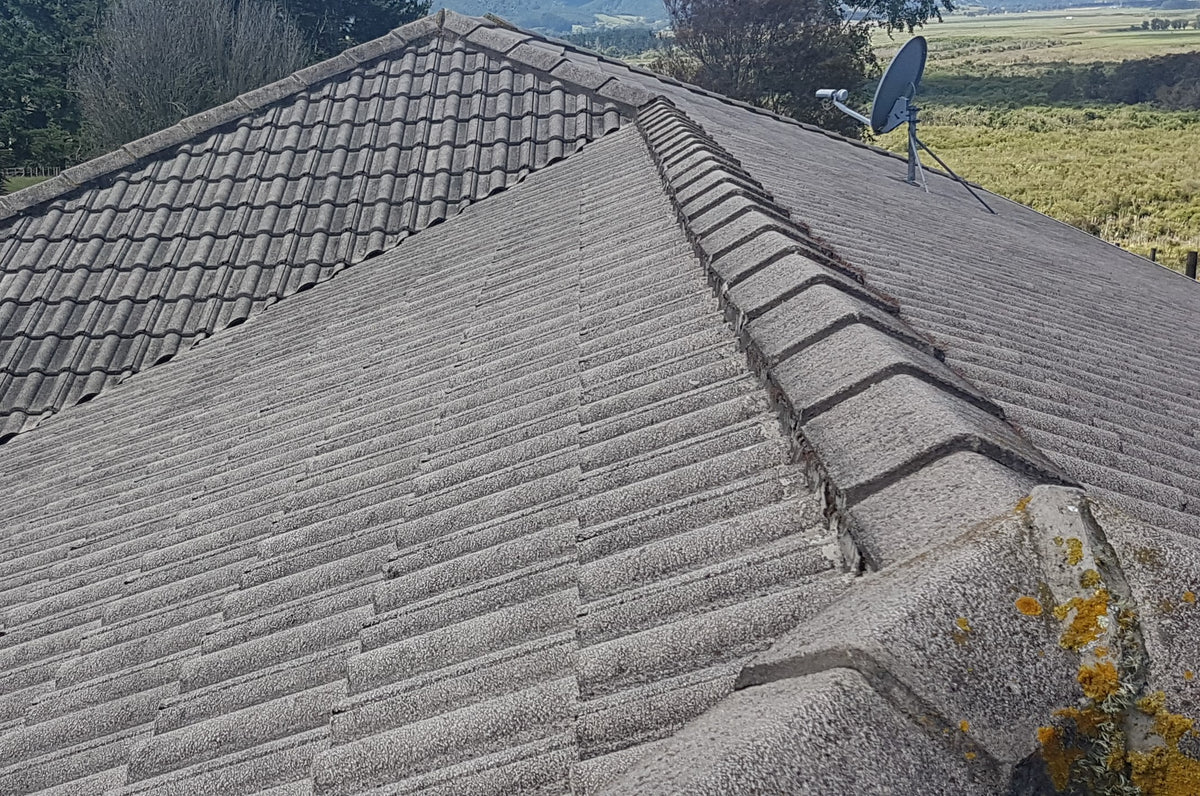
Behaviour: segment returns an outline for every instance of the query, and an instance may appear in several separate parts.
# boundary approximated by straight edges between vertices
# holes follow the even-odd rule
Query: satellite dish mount
[[[918,138],[917,131],[919,109],[913,102],[922,77],[927,57],[927,43],[924,37],[916,36],[905,43],[886,70],[877,88],[869,118],[857,112],[845,104],[849,94],[846,89],[822,89],[815,92],[818,98],[828,100],[846,114],[880,134],[887,133],[906,123],[908,127],[908,164],[907,183],[922,186],[927,193],[928,187],[918,153],[922,149],[929,153],[948,174],[959,183],[990,213],[996,214],[985,201],[935,153]]]

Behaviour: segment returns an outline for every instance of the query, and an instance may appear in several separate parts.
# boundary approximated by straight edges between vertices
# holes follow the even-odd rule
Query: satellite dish
[[[916,94],[927,59],[927,43],[925,37],[917,36],[905,43],[893,59],[877,87],[870,117],[870,125],[873,131],[878,134],[889,132],[907,121],[907,108]],[[899,99],[904,99],[903,109],[897,107]]]
[[[903,124],[908,123],[908,183],[921,186],[928,190],[918,152],[922,149],[929,153],[948,174],[959,183],[991,213],[996,214],[986,202],[917,136],[918,107],[912,102],[917,92],[927,60],[928,46],[925,37],[916,36],[904,44],[890,63],[877,88],[869,119],[846,105],[849,94],[847,89],[820,89],[815,93],[818,98],[827,100],[842,111],[878,134],[890,132]]]

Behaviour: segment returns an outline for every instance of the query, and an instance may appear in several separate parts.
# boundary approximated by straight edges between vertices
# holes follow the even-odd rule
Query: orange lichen
[[[1083,559],[1084,555],[1082,541],[1077,538],[1068,538],[1066,542],[1067,551],[1066,556],[1067,563],[1071,566],[1078,565]]]
[[[964,753],[964,758],[968,761],[974,761],[977,756],[975,752],[968,751]]]
[[[967,618],[960,616],[955,620],[956,630],[952,631],[952,635],[956,643],[960,645],[966,644],[970,633],[974,632]]]
[[[1032,495],[1028,495],[1020,499],[1017,503],[1015,509],[1019,513],[1024,513],[1027,509],[1032,499]]]
[[[1165,708],[1166,700],[1166,694],[1162,691],[1158,691],[1141,698],[1136,704],[1139,710],[1148,715],[1153,716]]]
[[[1103,661],[1095,664],[1082,666],[1078,672],[1077,679],[1086,697],[1097,702],[1102,702],[1120,689],[1120,680],[1115,665],[1110,661]]]
[[[970,728],[970,723],[966,720],[961,720],[959,726],[960,730],[964,733],[969,732]]]
[[[1098,572],[1094,569],[1087,569],[1081,574],[1079,582],[1083,588],[1091,590],[1101,586],[1101,578]]]
[[[1134,785],[1138,787],[1145,796],[1194,796],[1200,792],[1200,761],[1186,756],[1176,747],[1157,747],[1146,753],[1134,752],[1128,755],[1131,766],[1131,778]]]
[[[1190,591],[1185,591],[1182,596],[1182,600],[1187,603],[1192,604],[1196,604],[1196,596],[1194,592]]]
[[[1102,726],[1111,722],[1112,718],[1108,715],[1094,708],[1079,708],[1071,707],[1054,711],[1055,716],[1072,720],[1080,733],[1088,737],[1097,737]]]
[[[1139,709],[1154,716],[1154,732],[1163,739],[1165,744],[1144,752],[1131,752],[1128,757],[1133,782],[1145,796],[1193,796],[1200,792],[1200,760],[1190,757],[1179,749],[1179,742],[1187,732],[1195,734],[1195,721],[1189,718],[1168,712],[1165,708],[1165,695],[1160,691],[1137,702]]]
[[[1185,670],[1183,674],[1185,680],[1190,681],[1194,679],[1195,673],[1191,670]]]
[[[1102,647],[1094,648],[1094,655],[1099,658],[1105,658],[1109,656],[1109,651],[1108,647]]]
[[[1061,791],[1065,790],[1069,784],[1071,769],[1076,760],[1083,756],[1083,752],[1079,749],[1069,748],[1064,745],[1062,731],[1059,727],[1038,727],[1037,733],[1043,759],[1047,767],[1047,772],[1056,790]]]
[[[1066,619],[1070,612],[1074,611],[1075,615],[1060,638],[1060,646],[1077,652],[1099,638],[1105,628],[1104,621],[1108,614],[1109,593],[1104,589],[1099,589],[1089,598],[1072,598],[1067,604],[1055,608],[1055,615],[1060,621]]]
[[[1037,599],[1031,596],[1022,596],[1015,601],[1015,605],[1018,611],[1027,616],[1040,616],[1042,612],[1042,605]]]
[[[1170,745],[1177,745],[1185,734],[1192,731],[1195,723],[1192,719],[1176,714],[1169,713],[1165,709],[1159,711],[1155,716],[1155,732]]]

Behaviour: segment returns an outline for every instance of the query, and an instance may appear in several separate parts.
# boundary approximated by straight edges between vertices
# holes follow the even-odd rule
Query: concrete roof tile
[[[1057,479],[1057,469],[1003,421],[924,381],[904,374],[893,376],[813,418],[802,429],[807,440],[817,450],[832,482],[837,485],[850,505],[951,453],[968,450],[981,452],[1000,463],[1040,479]]]
[[[868,324],[855,323],[844,327],[798,351],[779,363],[772,371],[772,378],[787,394],[793,413],[801,424],[849,397],[890,376],[904,373],[936,385],[994,415],[1003,417],[1002,410],[933,356]]]
[[[730,792],[748,788],[769,793],[806,792],[876,794],[891,793],[897,783],[920,783],[932,793],[987,794],[999,792],[1003,782],[990,763],[963,758],[972,749],[965,743],[957,754],[947,754],[946,749],[875,690],[857,672],[836,668],[738,692],[692,723],[611,784],[604,792],[646,794],[668,792]],[[865,758],[873,759],[889,773],[879,778],[879,768],[862,765]],[[814,738],[820,738],[821,755],[813,754]]]
[[[915,698],[928,705],[932,722],[959,730],[959,721],[967,721],[968,735],[994,759],[1013,766],[1036,750],[1036,728],[1046,722],[1047,706],[1074,704],[1078,692],[1076,656],[1059,646],[1058,627],[1018,611],[1013,602],[1022,595],[1036,595],[1045,581],[1040,554],[1028,538],[1023,523],[1016,516],[980,527],[939,549],[939,556],[919,558],[886,570],[850,593],[816,621],[826,628],[814,636],[814,628],[802,625],[751,664],[741,675],[740,685],[775,682],[841,665],[859,670],[874,686],[901,703]],[[945,689],[947,681],[958,684],[957,689]]]
[[[810,709],[831,693],[919,751],[900,771],[992,791],[990,759],[1008,760],[1028,743],[1026,693],[989,695],[971,710],[1021,706],[1016,726],[982,727],[949,744],[922,734],[894,706],[932,706],[952,731],[961,695],[934,692],[939,675],[991,650],[941,651],[948,639],[902,636],[976,598],[980,582],[949,539],[1038,480],[1061,478],[918,333],[980,340],[961,372],[997,382],[991,316],[940,315],[919,298],[926,287],[884,278],[900,305],[854,268],[865,253],[842,236],[836,251],[792,205],[798,187],[757,182],[763,156],[746,142],[777,152],[781,126],[835,164],[865,154],[677,84],[660,83],[596,55],[444,12],[332,62],[303,71],[279,106],[209,130],[231,107],[183,123],[105,188],[87,185],[16,221],[26,239],[0,249],[17,300],[0,302],[0,324],[18,323],[25,337],[6,340],[19,384],[0,397],[5,429],[121,379],[113,394],[8,442],[0,476],[14,482],[6,568],[20,584],[4,591],[7,649],[34,642],[0,683],[31,703],[5,702],[4,738],[94,712],[166,688],[154,722],[31,758],[31,773],[0,772],[21,788],[143,775],[127,792],[354,792],[365,788],[534,790],[610,779],[687,722],[717,716],[743,662],[800,622],[804,632],[775,648],[788,662],[820,662],[787,685],[824,677],[842,642],[895,655],[882,673],[844,655],[892,705],[845,673],[754,719],[798,732],[844,732]],[[1060,437],[1056,451],[1147,482],[1136,494],[1163,504],[1195,487],[1185,424],[1170,422],[1171,448],[1125,434],[1107,412],[1093,428],[1060,385],[1022,404],[1031,439]],[[359,77],[373,88],[362,119],[325,131],[316,115],[350,109]],[[105,265],[43,287],[56,261],[83,254]],[[1053,367],[1034,345],[1008,347],[996,361]],[[512,119],[492,97],[527,88],[529,114]],[[1144,409],[1173,392],[1154,383],[1128,399]],[[666,91],[697,111],[695,120],[653,97]],[[1182,462],[1136,466],[1142,447]],[[736,329],[763,387],[743,361],[721,311]],[[891,571],[894,589],[854,596]],[[640,124],[576,151],[634,115]],[[322,187],[295,178],[293,150]],[[884,573],[854,579],[860,555]],[[927,613],[903,623],[910,593]],[[127,378],[166,352],[174,362]],[[93,237],[87,253],[72,244],[75,229]],[[185,241],[162,239],[173,228],[193,230]],[[353,152],[380,166],[351,168]],[[1004,294],[989,287],[987,313]]]
[[[271,741],[326,725],[334,703],[345,695],[345,682],[334,682],[192,724],[170,732],[159,733],[131,754],[129,764],[129,780],[134,782],[179,769],[198,762],[261,746]]]
[[[750,322],[748,330],[770,366],[774,366],[814,344],[853,324],[865,324],[928,355],[936,354],[933,344],[916,336],[914,332],[893,316],[830,285],[818,284],[791,297]]]
[[[877,570],[908,559],[924,549],[940,546],[958,535],[961,529],[1010,511],[1038,482],[977,452],[958,452],[945,457],[866,498],[849,510],[846,519],[847,531],[869,567]]]
[[[1094,501],[1089,506],[1091,514],[1118,556],[1133,599],[1143,608],[1140,612],[1141,631],[1148,655],[1148,692],[1163,691],[1168,699],[1166,707],[1170,712],[1190,717],[1200,716],[1200,601],[1200,545],[1192,538],[1153,527],[1103,501]],[[1195,755],[1195,742],[1185,742]]]
[[[520,44],[530,40],[530,35],[492,25],[480,25],[470,32],[469,37],[471,43],[497,52],[506,54]]]

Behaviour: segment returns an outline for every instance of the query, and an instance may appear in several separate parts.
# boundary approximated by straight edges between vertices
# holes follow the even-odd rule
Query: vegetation
[[[1169,54],[1172,49],[1200,48],[1200,30],[1144,32],[1139,24],[1145,12],[1118,13],[1111,9],[1072,9],[1068,12],[967,18],[955,16],[922,32],[930,39],[931,55],[921,93],[922,137],[965,178],[1147,257],[1156,248],[1159,262],[1182,269],[1184,252],[1200,248],[1200,70],[1200,52]],[[880,144],[899,152],[905,150],[904,132],[899,130],[881,138]],[[1162,44],[1152,38],[1186,35],[1191,42]],[[898,43],[879,38],[881,57],[889,56]],[[1081,51],[1092,54],[1095,60],[1075,58]]]
[[[96,149],[112,145],[112,138],[91,139],[92,132],[110,127],[95,120],[85,125],[80,99],[83,94],[103,102],[103,96],[94,89],[90,94],[71,82],[70,75],[120,74],[119,61],[133,57],[133,50],[140,46],[146,54],[185,53],[183,60],[156,62],[145,72],[161,80],[162,94],[144,98],[145,106],[175,106],[169,124],[215,96],[224,96],[231,81],[245,85],[275,72],[250,65],[255,52],[276,68],[280,64],[273,54],[291,48],[294,42],[272,40],[298,27],[307,45],[308,60],[333,54],[428,12],[429,0],[286,0],[286,9],[272,5],[270,14],[258,18],[253,36],[246,35],[247,9],[270,0],[229,0],[244,21],[238,44],[233,40],[237,24],[224,24],[222,42],[211,39],[217,28],[208,17],[200,21],[197,12],[212,5],[205,0],[165,0],[161,3],[139,0],[144,5],[180,10],[176,24],[153,40],[135,42],[112,38],[97,43],[105,18],[111,20],[121,6],[137,5],[133,0],[0,0],[0,168],[19,166],[66,167],[81,160]],[[196,85],[198,64],[192,54],[205,46],[214,58],[206,73],[230,76],[216,94],[204,86],[196,98],[180,101],[180,85]],[[165,77],[164,68],[175,66],[178,70]]]
[[[910,31],[953,7],[951,0],[860,0],[847,15],[841,0],[664,0],[677,44],[653,62],[654,68],[731,97],[763,106],[784,114],[854,136],[862,134],[858,125],[813,96],[817,88],[829,86],[859,87],[879,69],[870,42],[872,28]]]
[[[76,133],[79,127],[78,107],[67,83],[69,68],[80,48],[86,44],[103,8],[104,0],[0,0],[0,168],[27,164],[64,165],[78,157],[79,149]]]
[[[428,15],[431,4],[429,0],[285,0],[284,9],[306,35],[318,58],[328,58],[354,45],[380,37],[404,23]]]
[[[89,142],[97,153],[109,151],[127,142],[169,126],[181,118],[223,103],[239,94],[278,79],[304,66],[310,59],[310,51],[299,28],[273,5],[253,0],[118,0],[107,11],[93,44],[84,50],[72,76]],[[187,36],[176,35],[180,29],[188,31]]]

